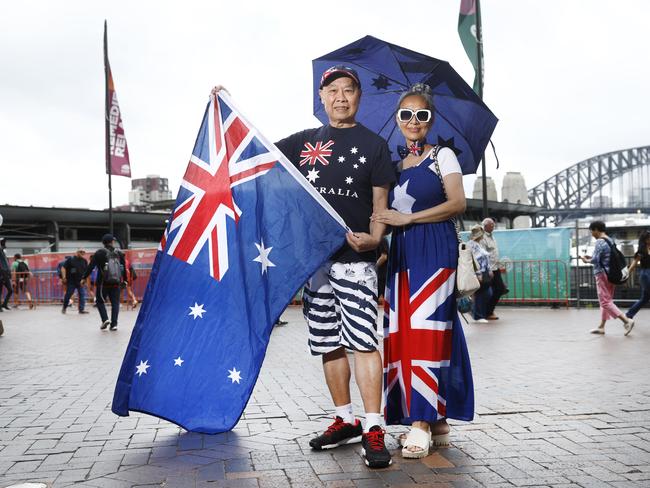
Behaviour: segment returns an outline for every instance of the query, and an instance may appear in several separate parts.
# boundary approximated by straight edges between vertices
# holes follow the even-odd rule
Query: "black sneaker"
[[[2,307],[5,310],[11,310],[11,309],[7,304],[3,304]]]
[[[61,310],[62,315],[63,314],[66,314],[66,307],[63,307]]]
[[[363,433],[362,440],[362,455],[367,466],[371,468],[384,468],[389,466],[392,462],[391,456],[385,445],[384,439],[385,431],[379,426],[372,426],[367,433]]]
[[[359,442],[363,431],[360,421],[357,419],[354,424],[344,422],[341,417],[337,416],[333,424],[330,425],[324,433],[310,440],[309,444],[311,448],[315,450],[332,449],[344,444]]]
[[[116,331],[118,328],[117,324],[113,325],[110,326],[110,331]]]
[[[79,312],[77,313],[82,314],[88,314],[89,312],[85,310],[79,310]]]
[[[110,321],[108,320],[105,321],[101,323],[100,328],[102,330],[104,330],[110,325]]]

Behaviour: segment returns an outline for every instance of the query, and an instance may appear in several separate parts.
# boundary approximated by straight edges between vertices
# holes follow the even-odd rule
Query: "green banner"
[[[479,81],[478,74],[479,70],[478,53],[477,28],[477,6],[478,0],[461,0],[458,28],[459,36],[467,54],[474,68],[475,74],[473,89],[478,95],[479,92]]]

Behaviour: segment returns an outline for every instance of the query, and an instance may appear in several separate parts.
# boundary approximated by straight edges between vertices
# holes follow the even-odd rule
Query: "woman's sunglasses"
[[[397,117],[400,122],[406,123],[412,120],[414,116],[420,122],[425,123],[430,121],[432,117],[432,111],[428,109],[423,109],[415,110],[404,108],[398,110]]]

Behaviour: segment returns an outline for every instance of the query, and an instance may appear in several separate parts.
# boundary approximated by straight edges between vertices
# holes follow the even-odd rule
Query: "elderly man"
[[[347,236],[347,242],[308,282],[304,291],[304,313],[309,329],[309,344],[312,354],[321,356],[326,380],[336,410],[335,421],[325,432],[310,441],[310,446],[317,451],[361,440],[365,463],[371,467],[387,467],[392,461],[384,443],[384,421],[381,413],[382,377],[383,371],[377,336],[377,295],[376,250],[385,232],[385,225],[370,222],[371,213],[387,208],[388,190],[395,177],[387,145],[383,139],[357,122],[355,118],[359,107],[362,92],[358,75],[354,69],[341,65],[331,67],[322,74],[319,94],[329,120],[327,125],[297,133],[278,142],[277,146],[343,218],[351,231]],[[351,370],[345,350],[354,351],[355,376],[365,408],[365,427],[354,417],[350,393]]]
[[[497,243],[492,234],[495,227],[495,223],[491,218],[487,218],[482,221],[482,225],[484,232],[484,236],[480,243],[483,248],[489,253],[490,263],[490,270],[493,274],[491,284],[491,296],[487,304],[487,320],[497,320],[498,318],[494,312],[497,305],[502,295],[508,294],[508,290],[505,285],[500,274],[506,272],[502,264],[499,259],[499,252]]]

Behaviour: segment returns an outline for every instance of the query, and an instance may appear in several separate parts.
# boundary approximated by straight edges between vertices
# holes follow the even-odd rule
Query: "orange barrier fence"
[[[66,285],[63,284],[55,271],[38,271],[29,273],[12,273],[13,294],[11,300],[14,306],[24,305],[51,304],[61,304],[66,291]],[[151,270],[147,269],[136,269],[137,278],[129,283],[122,291],[121,301],[128,305],[133,305],[133,297],[138,302],[142,301]],[[86,288],[86,303],[92,303],[95,293],[95,287],[88,282]],[[72,299],[76,302],[78,298],[76,290]],[[134,295],[129,294],[129,288]]]

